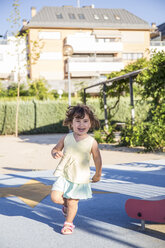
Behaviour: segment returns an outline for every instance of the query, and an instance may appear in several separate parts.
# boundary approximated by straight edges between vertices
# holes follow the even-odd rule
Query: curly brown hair
[[[91,129],[98,128],[100,127],[100,123],[98,119],[92,111],[87,105],[79,104],[75,106],[72,106],[68,107],[68,109],[66,113],[66,117],[64,121],[63,120],[63,125],[66,126],[68,126],[71,130],[72,128],[72,122],[75,117],[78,118],[83,119],[85,116],[86,113],[89,117],[91,124]]]

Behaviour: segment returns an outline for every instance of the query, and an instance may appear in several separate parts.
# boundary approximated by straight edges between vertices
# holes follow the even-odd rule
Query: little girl
[[[54,159],[61,158],[61,159],[55,171],[54,175],[58,177],[53,185],[51,195],[52,202],[63,205],[62,211],[66,219],[63,227],[61,231],[62,234],[72,234],[74,228],[73,221],[76,215],[78,208],[78,203],[80,199],[87,199],[92,197],[92,193],[90,183],[90,165],[91,153],[95,164],[96,172],[92,179],[92,182],[97,182],[100,180],[102,168],[102,163],[100,153],[97,142],[94,138],[87,134],[90,128],[95,128],[99,127],[99,122],[98,120],[88,106],[84,105],[79,105],[75,106],[70,106],[66,114],[66,118],[63,123],[63,124],[68,126],[73,132],[63,136],[52,150],[51,153]]]

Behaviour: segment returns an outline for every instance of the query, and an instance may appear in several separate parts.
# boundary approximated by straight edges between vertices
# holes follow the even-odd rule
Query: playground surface
[[[126,213],[125,208],[125,203],[129,198],[144,199],[150,198],[161,199],[165,198],[165,159],[164,154],[141,153],[139,149],[116,148],[115,146],[100,146],[103,163],[103,172],[101,181],[97,183],[92,184],[93,198],[85,201],[80,201],[78,212],[74,222],[76,227],[74,231],[73,235],[65,236],[61,235],[60,231],[64,222],[64,218],[61,212],[61,207],[52,203],[49,195],[54,179],[53,172],[58,162],[51,157],[50,152],[52,148],[61,136],[61,134],[54,134],[50,135],[33,135],[27,136],[23,135],[18,137],[10,136],[0,136],[0,220],[1,226],[0,243],[0,247],[5,248],[16,248],[20,247],[29,248],[50,248],[67,246],[73,248],[81,247],[92,248],[105,248],[109,247],[118,248],[165,248],[165,224],[146,222],[146,230],[142,232],[140,226],[140,221],[129,217]],[[91,177],[94,172],[94,168],[92,164],[91,171]]]

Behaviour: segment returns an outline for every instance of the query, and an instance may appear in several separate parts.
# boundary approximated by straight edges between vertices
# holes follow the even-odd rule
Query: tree
[[[155,109],[162,104],[165,100],[165,52],[163,51],[156,53],[156,50],[149,62],[147,69],[140,73],[138,77],[137,78],[137,82],[143,86],[142,95],[142,97],[146,99],[148,98],[151,100],[152,108]]]
[[[142,85],[141,98],[146,100],[150,102],[150,108],[148,112],[147,118],[142,122],[136,122],[134,126],[131,126],[128,122],[122,133],[121,144],[126,145],[137,146],[141,146],[145,147],[149,151],[154,151],[156,150],[163,151],[165,144],[165,85],[165,52],[163,51],[157,53],[155,52],[149,62],[148,67],[139,74],[137,78],[137,82]]]
[[[122,96],[129,93],[129,79],[127,78],[128,79],[123,79],[119,81],[113,81],[111,85],[107,85],[106,88],[107,92],[107,96],[111,98],[118,98],[113,106],[107,106],[108,117],[109,121],[113,116],[115,113],[112,116],[112,110],[116,109],[117,112],[118,108],[121,96]],[[148,63],[147,59],[145,58],[141,58],[136,61],[127,65],[124,69],[118,72],[113,72],[106,76],[109,79],[116,77],[121,76],[130,72],[145,68],[147,67]],[[104,105],[103,102],[103,91],[102,89],[100,99],[102,109]]]
[[[19,0],[13,0],[12,8],[13,6],[13,8],[11,13],[8,19],[9,22],[11,22],[11,27],[13,31],[12,34],[16,39],[16,52],[18,57],[17,76],[17,99],[16,112],[15,131],[15,135],[17,138],[18,134],[18,120],[19,110],[20,92],[20,86],[21,82],[20,71],[21,67],[20,62],[20,58],[21,54],[25,51],[20,51],[20,44],[23,38],[24,40],[28,34],[28,31],[25,31],[20,33],[21,24],[21,20],[19,5],[20,7]],[[24,66],[27,68],[29,64],[30,58],[34,64],[40,57],[40,53],[44,45],[45,44],[40,44],[40,42],[36,41],[31,41],[32,50],[32,54],[28,54],[28,60],[26,64]]]
[[[16,113],[15,130],[15,135],[17,138],[18,134],[18,120],[19,108],[19,104],[20,86],[20,59],[19,55],[20,55],[19,49],[19,45],[21,37],[18,36],[20,28],[20,15],[19,4],[19,0],[14,0],[12,5],[13,9],[8,20],[12,24],[11,27],[13,29],[12,34],[16,39],[16,52],[18,56],[18,60],[17,74],[18,72],[17,79],[17,98]]]

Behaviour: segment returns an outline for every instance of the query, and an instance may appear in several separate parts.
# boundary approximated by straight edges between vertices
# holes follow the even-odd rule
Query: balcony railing
[[[150,44],[150,46],[165,46],[165,41],[151,41]]]
[[[88,38],[76,38],[76,39],[71,38],[67,38],[66,40],[66,44],[71,45],[73,48],[74,53],[115,53],[120,52],[123,50],[123,46],[122,42],[96,42],[96,40],[91,38],[92,39]]]
[[[94,62],[74,61],[75,62],[71,61],[69,63],[70,74],[71,72],[72,77],[80,77],[84,75],[85,76],[94,76],[97,74],[105,74],[109,73],[113,71],[119,71],[124,68],[124,63],[122,62]],[[67,65],[66,63],[66,65],[66,73],[68,68]]]
[[[106,57],[72,57],[71,59],[70,57],[70,62],[121,62],[123,61],[122,58]]]

